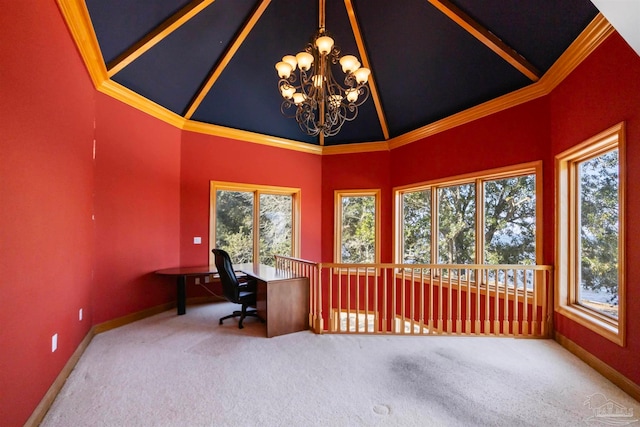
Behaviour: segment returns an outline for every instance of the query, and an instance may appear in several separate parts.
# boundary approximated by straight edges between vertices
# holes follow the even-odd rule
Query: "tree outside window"
[[[624,123],[620,123],[556,156],[557,205],[556,254],[556,311],[623,347],[625,339],[625,315],[624,236],[625,164]]]
[[[298,246],[297,242],[299,209],[299,190],[279,187],[255,186],[231,183],[211,182],[211,226],[212,234],[210,238],[211,246],[227,251],[234,263],[251,263],[255,260],[264,265],[275,265],[274,254],[289,256],[298,256]]]
[[[579,225],[578,259],[580,260],[579,277],[577,284],[577,299],[578,303],[599,312],[618,319],[618,289],[619,203],[619,173],[618,150],[614,150],[578,164],[578,195]]]
[[[522,165],[409,187],[396,190],[398,205],[397,217],[402,222],[395,228],[399,231],[398,246],[399,261],[408,264],[429,264],[434,262],[433,254],[438,253],[435,262],[439,264],[521,264],[532,265],[536,264],[538,237],[536,233],[538,218],[536,201],[538,189],[536,183],[540,167],[540,162]],[[500,276],[499,281],[513,283],[514,278]],[[490,271],[488,279],[493,281],[495,273]],[[434,226],[437,238],[433,239]],[[531,283],[532,276],[526,280]]]
[[[378,263],[379,253],[379,191],[354,190],[350,191],[336,191],[336,249],[335,258],[337,263]]]

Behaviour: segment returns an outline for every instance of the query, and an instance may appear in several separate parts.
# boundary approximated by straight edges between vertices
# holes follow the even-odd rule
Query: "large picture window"
[[[223,249],[228,252],[234,263],[247,263],[256,261],[262,264],[274,265],[274,254],[299,257],[299,210],[300,190],[292,188],[257,186],[211,181],[211,208],[210,247]],[[211,253],[209,262],[213,262]]]
[[[624,124],[619,124],[556,156],[557,192],[557,260],[556,264],[557,284],[556,309],[562,314],[619,344],[624,345],[624,213]]]
[[[540,247],[538,230],[541,217],[538,212],[539,206],[536,202],[541,196],[541,162],[536,162],[437,181],[418,184],[395,189],[396,227],[396,262],[406,264],[536,264]]]
[[[336,263],[353,263],[358,264],[379,262],[379,222],[379,208],[380,190],[351,190],[349,191],[335,191],[335,251],[334,258]]]

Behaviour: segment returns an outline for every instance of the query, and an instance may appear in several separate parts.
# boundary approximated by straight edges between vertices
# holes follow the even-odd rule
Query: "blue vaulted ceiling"
[[[369,61],[377,96],[377,103],[372,96],[361,108],[355,121],[346,123],[339,134],[325,139],[324,145],[382,141],[399,136],[482,103],[533,84],[535,80],[488,47],[454,17],[442,11],[443,6],[482,32],[495,37],[542,77],[599,12],[589,0],[326,0],[326,27],[344,54],[352,54],[362,59],[358,44],[359,39]],[[111,79],[154,103],[191,120],[311,144],[320,144],[319,139],[302,133],[294,120],[280,114],[281,97],[277,88],[277,75],[274,65],[286,54],[295,54],[304,48],[318,27],[318,0],[144,0],[87,0],[86,5],[107,70],[112,69]],[[122,67],[120,61],[155,34],[161,34],[158,42]],[[203,9],[171,31],[163,31],[179,16],[204,5]],[[202,90],[214,70],[219,74],[210,88]],[[197,107],[190,112],[190,107],[201,92]]]

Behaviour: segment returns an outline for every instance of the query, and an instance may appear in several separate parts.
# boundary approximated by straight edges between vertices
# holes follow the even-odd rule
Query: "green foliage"
[[[528,175],[519,177],[488,181],[484,183],[485,200],[485,223],[484,227],[485,239],[485,264],[520,264],[533,265],[537,262],[535,256],[536,224],[535,175]]]
[[[607,292],[610,296],[610,302],[616,302],[618,294],[618,252],[619,230],[619,182],[618,151],[614,150],[581,163],[579,171],[580,188],[579,192],[580,226],[580,286],[584,289],[600,292]]]
[[[244,263],[253,262],[253,229],[254,225],[253,214],[254,192],[226,191],[221,190],[216,193],[216,246],[227,251],[234,263]],[[288,195],[261,194],[259,202],[259,255],[261,264],[275,265],[273,254],[292,255],[292,198]]]
[[[426,190],[404,193],[402,197],[403,233],[403,255],[402,262],[410,264],[431,264],[431,190]]]
[[[536,222],[535,175],[484,181],[484,214],[485,222],[483,226],[485,237],[484,257],[487,264],[535,264],[535,230]],[[475,263],[476,237],[476,187],[474,183],[438,188],[438,263]],[[431,263],[431,226],[433,206],[430,189],[419,191],[404,193],[402,198],[403,232],[403,263]]]
[[[342,197],[342,227],[341,260],[344,263],[375,263],[375,196],[350,196],[348,197]]]
[[[475,199],[475,184],[463,184],[438,189],[439,208],[438,213],[438,231],[439,235],[438,246],[438,263],[455,264],[471,264],[475,262],[475,216],[476,212]]]
[[[275,265],[274,254],[292,256],[292,196],[282,195],[260,194],[259,241],[260,263],[273,266]]]
[[[234,263],[253,262],[253,195],[251,192],[225,191],[219,190],[216,195],[216,247],[226,250]]]

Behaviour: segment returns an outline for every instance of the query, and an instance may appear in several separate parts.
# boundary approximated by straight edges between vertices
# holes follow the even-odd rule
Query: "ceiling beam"
[[[370,64],[357,17],[354,9],[352,0],[344,0],[345,5],[351,26],[362,62],[365,67],[373,71],[369,77],[369,85],[373,101],[375,105],[378,117],[385,141],[389,139],[389,133],[388,126],[375,81],[375,75]]]
[[[112,77],[154,46],[215,1],[216,0],[193,0],[188,4],[154,29],[116,58],[107,65],[107,69],[108,77]]]
[[[222,73],[264,12],[272,0],[262,0],[249,19],[245,23],[241,31],[235,38],[222,58],[213,68],[207,79],[189,106],[185,115],[185,119],[190,119],[197,109],[216,81]]]
[[[530,79],[535,82],[540,79],[540,72],[523,57],[494,34],[481,25],[459,8],[447,0],[428,0],[431,4],[489,48]]]

